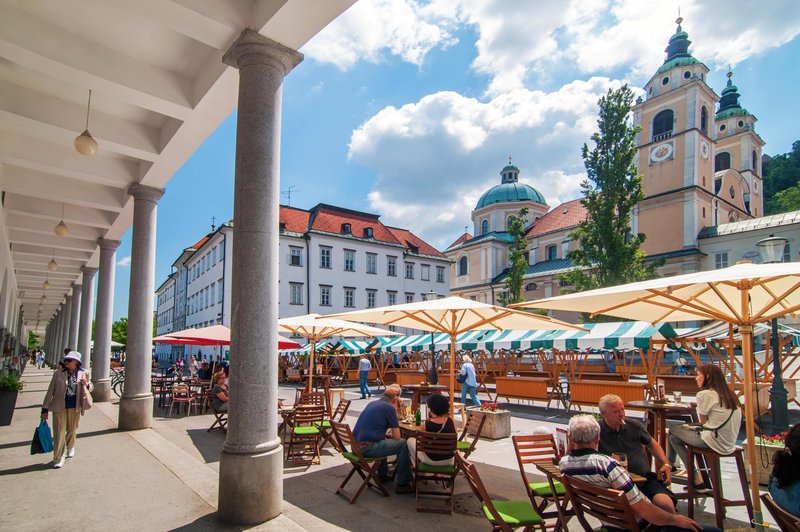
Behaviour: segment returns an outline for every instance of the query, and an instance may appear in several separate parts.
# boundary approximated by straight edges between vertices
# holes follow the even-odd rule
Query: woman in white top
[[[192,379],[193,379],[197,378],[197,374],[199,369],[200,369],[200,364],[198,360],[196,359],[194,355],[192,355],[190,360],[189,369]]]
[[[741,423],[742,415],[738,398],[729,387],[720,368],[709,363],[698,368],[698,372],[695,379],[700,390],[696,395],[697,411],[703,430],[699,430],[696,425],[686,424],[676,425],[670,428],[668,459],[674,465],[676,454],[680,456],[682,462],[688,468],[688,454],[687,445],[704,448],[709,448],[720,454],[729,454],[734,451]],[[694,485],[696,490],[709,491],[710,487],[706,486],[699,472],[695,471]]]

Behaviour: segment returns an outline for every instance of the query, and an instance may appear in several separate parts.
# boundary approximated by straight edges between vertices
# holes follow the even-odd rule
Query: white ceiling
[[[0,193],[8,240],[28,330],[36,326],[38,309],[42,310],[41,328],[52,317],[84,265],[98,266],[97,238],[119,239],[132,224],[132,200],[125,191],[133,183],[163,187],[182,164],[236,107],[238,72],[222,64],[222,55],[244,29],[249,28],[296,50],[357,0],[0,0]],[[73,149],[73,139],[84,129],[89,88],[93,91],[89,130],[100,146],[93,158],[80,155]],[[52,230],[61,218],[62,207],[70,235],[58,238]],[[60,266],[52,273],[46,267],[52,257]],[[51,286],[46,292],[41,286],[46,278]],[[46,293],[47,301],[40,306],[40,297]]]

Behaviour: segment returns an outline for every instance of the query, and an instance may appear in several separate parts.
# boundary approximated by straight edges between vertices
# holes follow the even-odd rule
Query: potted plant
[[[481,433],[481,437],[491,439],[499,439],[509,437],[511,433],[511,411],[499,409],[496,402],[483,402],[480,408],[480,412],[486,419]]]
[[[785,447],[784,440],[787,432],[785,432],[771,436],[755,436],[754,440],[756,455],[756,460],[758,464],[758,482],[762,485],[768,485],[775,453]],[[744,450],[745,464],[748,480],[750,480],[750,467],[747,452],[747,441],[743,445]]]
[[[0,374],[0,426],[10,425],[13,415],[17,399],[18,393],[22,388],[22,384],[19,380],[18,376],[14,373],[9,371],[2,371]]]

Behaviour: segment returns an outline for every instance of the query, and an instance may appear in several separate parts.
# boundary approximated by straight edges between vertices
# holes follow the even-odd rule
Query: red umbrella
[[[223,325],[213,325],[208,327],[193,329],[187,329],[163,335],[153,339],[154,342],[169,344],[179,344],[205,346],[216,345],[230,345],[230,329]],[[278,348],[283,349],[298,348],[302,346],[299,343],[278,335],[277,340]]]

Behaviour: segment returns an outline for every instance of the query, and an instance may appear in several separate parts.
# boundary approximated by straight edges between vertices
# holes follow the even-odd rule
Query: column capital
[[[84,276],[91,276],[95,275],[99,268],[84,266],[80,268],[82,272],[83,272]]]
[[[114,251],[118,248],[121,243],[119,240],[114,240],[101,238],[96,241],[101,250],[109,250]]]
[[[250,29],[245,29],[226,52],[223,57],[223,63],[238,69],[249,65],[258,64],[268,65],[281,70],[282,75],[285,76],[304,59],[303,54],[284,45],[270,39]]]
[[[135,200],[143,200],[155,203],[162,197],[165,192],[165,189],[143,185],[138,183],[132,183],[128,189],[128,194],[134,197]]]

